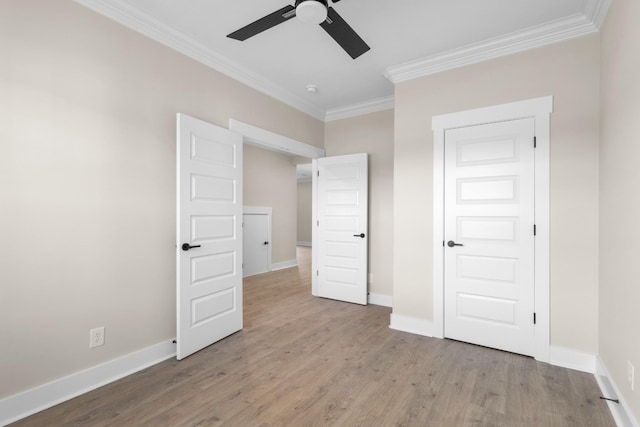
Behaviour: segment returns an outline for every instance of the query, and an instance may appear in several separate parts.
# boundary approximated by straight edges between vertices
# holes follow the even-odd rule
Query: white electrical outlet
[[[628,374],[628,382],[632,391],[634,391],[635,386],[634,382],[634,372],[635,370],[633,364],[629,361],[627,362]]]
[[[89,348],[92,348],[104,345],[105,337],[105,327],[103,326],[101,327],[95,328],[90,330],[90,337]]]

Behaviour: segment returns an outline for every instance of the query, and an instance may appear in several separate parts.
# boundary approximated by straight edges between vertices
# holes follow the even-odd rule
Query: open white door
[[[242,215],[243,211],[242,186],[242,137],[238,134],[178,113],[177,125],[177,359],[181,359],[237,331],[242,329]]]
[[[367,305],[368,209],[368,172],[367,153],[359,154],[313,159],[313,268],[312,285],[313,295],[321,297]]]

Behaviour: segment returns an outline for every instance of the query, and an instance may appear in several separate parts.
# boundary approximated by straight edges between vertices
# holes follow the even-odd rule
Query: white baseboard
[[[397,330],[421,335],[429,337],[433,337],[433,322],[428,320],[420,319],[412,317],[400,315],[392,313],[390,317],[390,328]]]
[[[168,359],[176,355],[176,346],[169,341],[154,345],[68,376],[0,400],[0,426],[4,426],[68,400]]]
[[[380,294],[370,293],[368,295],[368,304],[376,305],[381,306],[388,307],[392,307],[392,296]]]
[[[275,271],[293,267],[295,267],[298,265],[296,259],[293,259],[285,261],[271,264],[271,271]]]
[[[596,371],[596,355],[585,353],[579,351],[561,347],[551,346],[550,349],[550,358],[549,363],[553,365],[594,374]]]
[[[596,368],[595,377],[597,382],[604,397],[615,399],[618,399],[620,403],[606,401],[614,419],[618,427],[640,427],[640,425],[633,415],[632,411],[626,402],[615,383],[611,378],[604,364],[600,358],[596,356]]]
[[[312,246],[312,242],[306,241],[297,241],[297,246],[305,246],[310,247]]]

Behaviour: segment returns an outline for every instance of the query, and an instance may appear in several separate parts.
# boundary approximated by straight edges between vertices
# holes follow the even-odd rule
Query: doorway
[[[467,177],[461,176],[457,177],[449,190],[445,174],[447,158],[446,137],[448,133],[461,128],[527,119],[532,123],[535,148],[532,155],[534,164],[533,193],[535,202],[533,213],[536,234],[533,246],[533,308],[529,321],[533,331],[530,355],[541,361],[549,362],[549,246],[549,117],[553,109],[553,97],[544,97],[433,117],[432,126],[434,133],[433,192],[434,196],[433,263],[433,299],[434,305],[433,336],[444,338],[449,330],[446,313],[448,308],[456,313],[479,314],[481,310],[494,310],[486,304],[477,304],[478,298],[473,301],[456,299],[456,290],[452,291],[448,302],[446,285],[449,277],[460,277],[464,270],[474,266],[468,263],[464,269],[456,264],[447,267],[448,258],[447,249],[456,260],[455,252],[461,249],[457,244],[457,235],[464,232],[471,233],[479,227],[462,229],[465,224],[447,219],[445,207],[448,199],[460,202],[461,187]],[[469,204],[473,205],[473,195],[479,187],[471,185],[466,188]],[[460,165],[459,153],[456,148],[447,155]],[[497,188],[507,188],[504,182],[493,185],[494,196],[498,197]],[[480,161],[479,158],[466,157],[467,161]],[[492,255],[487,252],[481,255],[489,259]],[[486,273],[487,265],[478,267]],[[486,183],[493,179],[488,175]],[[453,243],[453,247],[449,246],[448,241]]]

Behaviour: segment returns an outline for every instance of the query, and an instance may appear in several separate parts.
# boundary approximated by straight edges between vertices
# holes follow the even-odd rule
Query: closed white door
[[[270,218],[268,214],[245,214],[243,216],[244,229],[243,230],[243,276],[246,277],[270,271],[270,249],[271,245],[270,236]]]
[[[181,359],[237,331],[242,329],[242,215],[243,211],[242,194],[242,139],[240,135],[182,114],[178,114],[177,133],[177,358]]]
[[[445,256],[444,260],[445,290],[445,337],[526,355],[533,355],[535,342],[534,313],[534,119],[517,120],[448,130],[445,135]]]
[[[368,172],[367,153],[323,158],[314,160],[314,206],[315,230],[313,240],[314,262],[314,295],[326,298],[367,305],[368,195]]]

